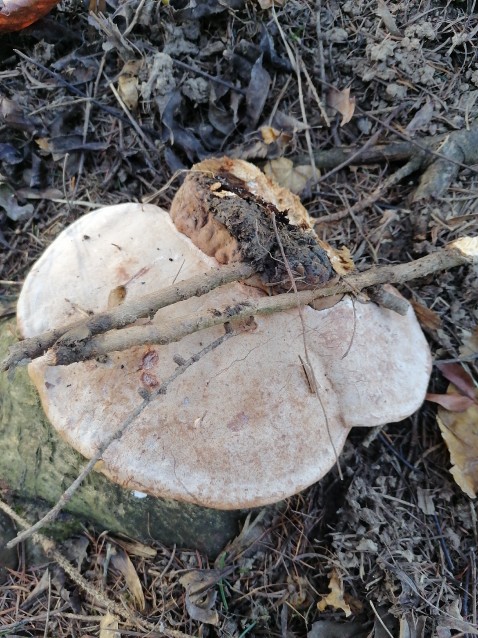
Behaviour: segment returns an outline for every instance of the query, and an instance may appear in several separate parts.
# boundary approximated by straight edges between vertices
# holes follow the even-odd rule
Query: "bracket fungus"
[[[157,395],[106,450],[97,469],[126,489],[223,510],[248,508],[276,502],[318,481],[335,463],[352,426],[374,426],[403,419],[415,411],[424,399],[430,372],[430,356],[427,344],[411,308],[404,317],[372,303],[361,303],[347,295],[332,307],[319,311],[309,306],[255,316],[253,322],[184,370],[161,394],[160,387],[185,362],[225,333],[222,325],[212,326],[163,345],[147,343],[67,366],[49,365],[48,354],[29,363],[29,373],[40,394],[43,407],[54,428],[79,452],[89,459],[138,405],[141,393],[158,390]],[[251,227],[240,236],[231,231],[236,218],[211,218],[204,207],[195,218],[184,196],[191,184],[188,178],[181,188],[170,215],[154,205],[127,204],[98,209],[74,222],[52,243],[27,276],[18,304],[18,325],[24,337],[32,337],[49,329],[106,309],[111,290],[123,290],[127,304],[145,294],[217,268],[219,262],[249,259],[259,274],[260,281],[234,282],[163,308],[135,323],[158,326],[226,308],[233,309],[264,297],[271,287],[287,288],[286,273],[275,238],[264,231],[260,242],[255,242]],[[295,232],[300,251],[289,256],[293,269],[308,287],[335,277],[333,264],[338,255],[316,240],[304,210],[298,209],[303,218],[291,217],[279,232]],[[208,204],[218,207],[212,198],[237,200],[244,185],[253,192],[255,179],[220,180],[215,166]],[[289,202],[283,205],[276,195],[271,204],[278,218],[292,209]],[[304,373],[304,361],[311,368],[318,392],[312,391],[310,377]],[[272,200],[260,195],[247,197],[254,206]]]

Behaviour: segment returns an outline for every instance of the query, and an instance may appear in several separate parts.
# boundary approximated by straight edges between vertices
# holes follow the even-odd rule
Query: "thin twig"
[[[122,36],[124,37],[128,35],[133,29],[137,23],[138,21],[146,0],[140,0],[139,4],[135,11],[133,18],[127,28],[123,31]]]
[[[382,125],[365,143],[362,147],[351,153],[340,163],[319,178],[319,183],[326,180],[350,164],[351,164],[360,157],[362,157],[369,148],[374,147],[377,141],[382,134]],[[385,124],[390,124],[396,116],[401,107],[398,107],[392,111],[390,115],[385,119]]]
[[[85,93],[69,82],[61,75],[42,64],[37,60],[28,56],[18,49],[12,50],[22,59],[34,65],[54,79],[60,85],[67,89],[72,94],[87,100],[105,112],[130,125],[129,119],[122,114],[121,110],[109,106],[97,99],[87,96]],[[159,132],[142,126],[142,130],[153,136],[157,139],[161,139],[161,136]]]
[[[333,214],[323,216],[318,219],[316,225],[338,221],[346,217],[351,214],[357,214],[369,207],[379,199],[391,188],[397,184],[403,179],[419,169],[423,161],[422,155],[417,155],[410,159],[407,163],[387,178],[371,193],[359,201],[351,207]]]
[[[108,86],[116,99],[121,108],[125,114],[130,124],[144,143],[153,151],[157,152],[157,148],[144,132],[140,126],[132,116],[118,92],[112,82],[108,82]],[[146,152],[146,150],[138,139],[143,151]]]

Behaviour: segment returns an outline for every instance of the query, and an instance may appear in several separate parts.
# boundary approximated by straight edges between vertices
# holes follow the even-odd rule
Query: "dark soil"
[[[336,247],[347,245],[359,270],[377,264],[403,262],[429,253],[459,237],[477,234],[477,169],[463,160],[444,194],[413,201],[424,166],[387,187],[387,179],[421,151],[429,139],[474,128],[478,101],[478,67],[475,51],[478,16],[474,1],[287,1],[262,10],[257,1],[107,0],[104,14],[88,13],[80,0],[64,0],[51,14],[22,32],[0,35],[0,196],[1,300],[3,314],[12,313],[19,288],[33,262],[64,227],[96,206],[131,201],[151,201],[168,208],[186,168],[212,154],[239,157],[263,165],[282,156],[299,165],[324,167],[318,179],[308,178],[299,195],[316,222],[319,236]],[[334,469],[317,485],[288,501],[285,511],[261,522],[215,562],[191,549],[154,546],[157,555],[138,556],[138,547],[127,547],[146,598],[145,617],[158,626],[157,633],[121,621],[118,635],[162,636],[158,623],[193,636],[344,636],[349,635],[436,636],[469,635],[477,621],[476,552],[478,537],[476,502],[462,492],[449,472],[450,459],[436,423],[434,405],[427,403],[411,419],[373,431],[355,430],[341,458],[343,481]],[[0,636],[98,636],[105,609],[44,559],[27,560],[21,552],[19,566],[0,587]],[[403,286],[401,292],[414,303],[436,360],[460,359],[460,347],[476,327],[478,280],[474,270],[463,267]],[[114,540],[89,530],[69,544],[81,572],[96,587],[126,605],[134,606],[130,583],[110,558]],[[218,624],[201,623],[179,580],[187,569],[219,569],[211,608],[218,611]],[[348,124],[329,106],[331,89],[349,89],[356,108]],[[338,603],[319,612],[317,604],[326,595],[334,573],[352,613],[346,618]],[[443,392],[448,384],[434,367],[430,391]],[[476,355],[466,367],[477,380]],[[342,95],[345,110],[354,108],[346,94]]]

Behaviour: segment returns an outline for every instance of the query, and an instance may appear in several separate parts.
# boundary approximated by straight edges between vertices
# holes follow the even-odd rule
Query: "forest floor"
[[[288,0],[272,8],[267,0],[194,1],[112,0],[97,3],[101,11],[88,13],[80,0],[64,0],[48,16],[25,30],[0,37],[0,187],[1,311],[12,315],[20,287],[29,268],[64,227],[92,209],[110,204],[147,201],[168,208],[182,177],[181,170],[212,154],[246,159],[277,175],[287,157],[286,171],[316,225],[317,234],[335,247],[348,246],[358,271],[379,264],[406,262],[432,252],[458,238],[478,234],[478,164],[475,122],[478,102],[477,13],[474,1]],[[99,600],[87,595],[56,566],[40,554],[34,561],[24,550],[0,583],[0,635],[23,636],[266,636],[443,638],[477,633],[477,504],[459,488],[449,471],[450,458],[436,421],[436,406],[428,401],[412,418],[374,430],[354,429],[341,457],[342,481],[335,468],[322,481],[288,501],[284,509],[266,522],[262,534],[217,585],[209,614],[200,615],[179,580],[186,570],[221,569],[221,563],[190,548],[128,545],[129,567],[122,571],[109,564],[107,554],[117,540],[89,528],[62,547],[92,584],[111,598],[133,608],[138,585],[144,596],[144,618],[158,626],[156,631],[107,615]],[[471,268],[460,267],[398,287],[413,304],[436,360],[461,360],[463,344],[476,335],[478,278]],[[420,182],[426,162],[419,157],[428,143],[439,153],[451,133],[462,137],[464,152],[434,172],[429,189]],[[444,393],[448,384],[434,365],[429,392]],[[467,372],[477,380],[476,352],[466,363]]]

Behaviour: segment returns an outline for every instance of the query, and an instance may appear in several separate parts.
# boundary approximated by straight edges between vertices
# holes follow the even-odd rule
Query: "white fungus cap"
[[[405,317],[372,304],[362,304],[347,297],[331,308],[320,312],[309,307],[303,308],[309,357],[319,386],[320,400],[311,392],[300,358],[304,358],[303,330],[297,309],[255,318],[256,329],[233,336],[182,373],[163,396],[158,396],[105,452],[100,470],[115,482],[130,490],[222,509],[250,508],[278,501],[316,482],[333,466],[352,426],[374,426],[406,418],[423,403],[431,367],[429,348],[411,308]],[[25,282],[18,304],[18,323],[25,338],[106,309],[110,290],[125,285],[128,301],[217,266],[174,227],[167,212],[152,205],[126,204],[99,209],[86,215],[62,232],[33,267]],[[104,362],[94,360],[51,368],[41,357],[28,366],[50,423],[69,444],[88,459],[140,402],[139,389],[155,389],[175,370],[174,355],[186,359],[225,332],[220,325],[187,336],[170,345],[134,347],[126,351],[111,353]],[[154,322],[197,313],[264,295],[260,290],[236,283],[159,310]]]

